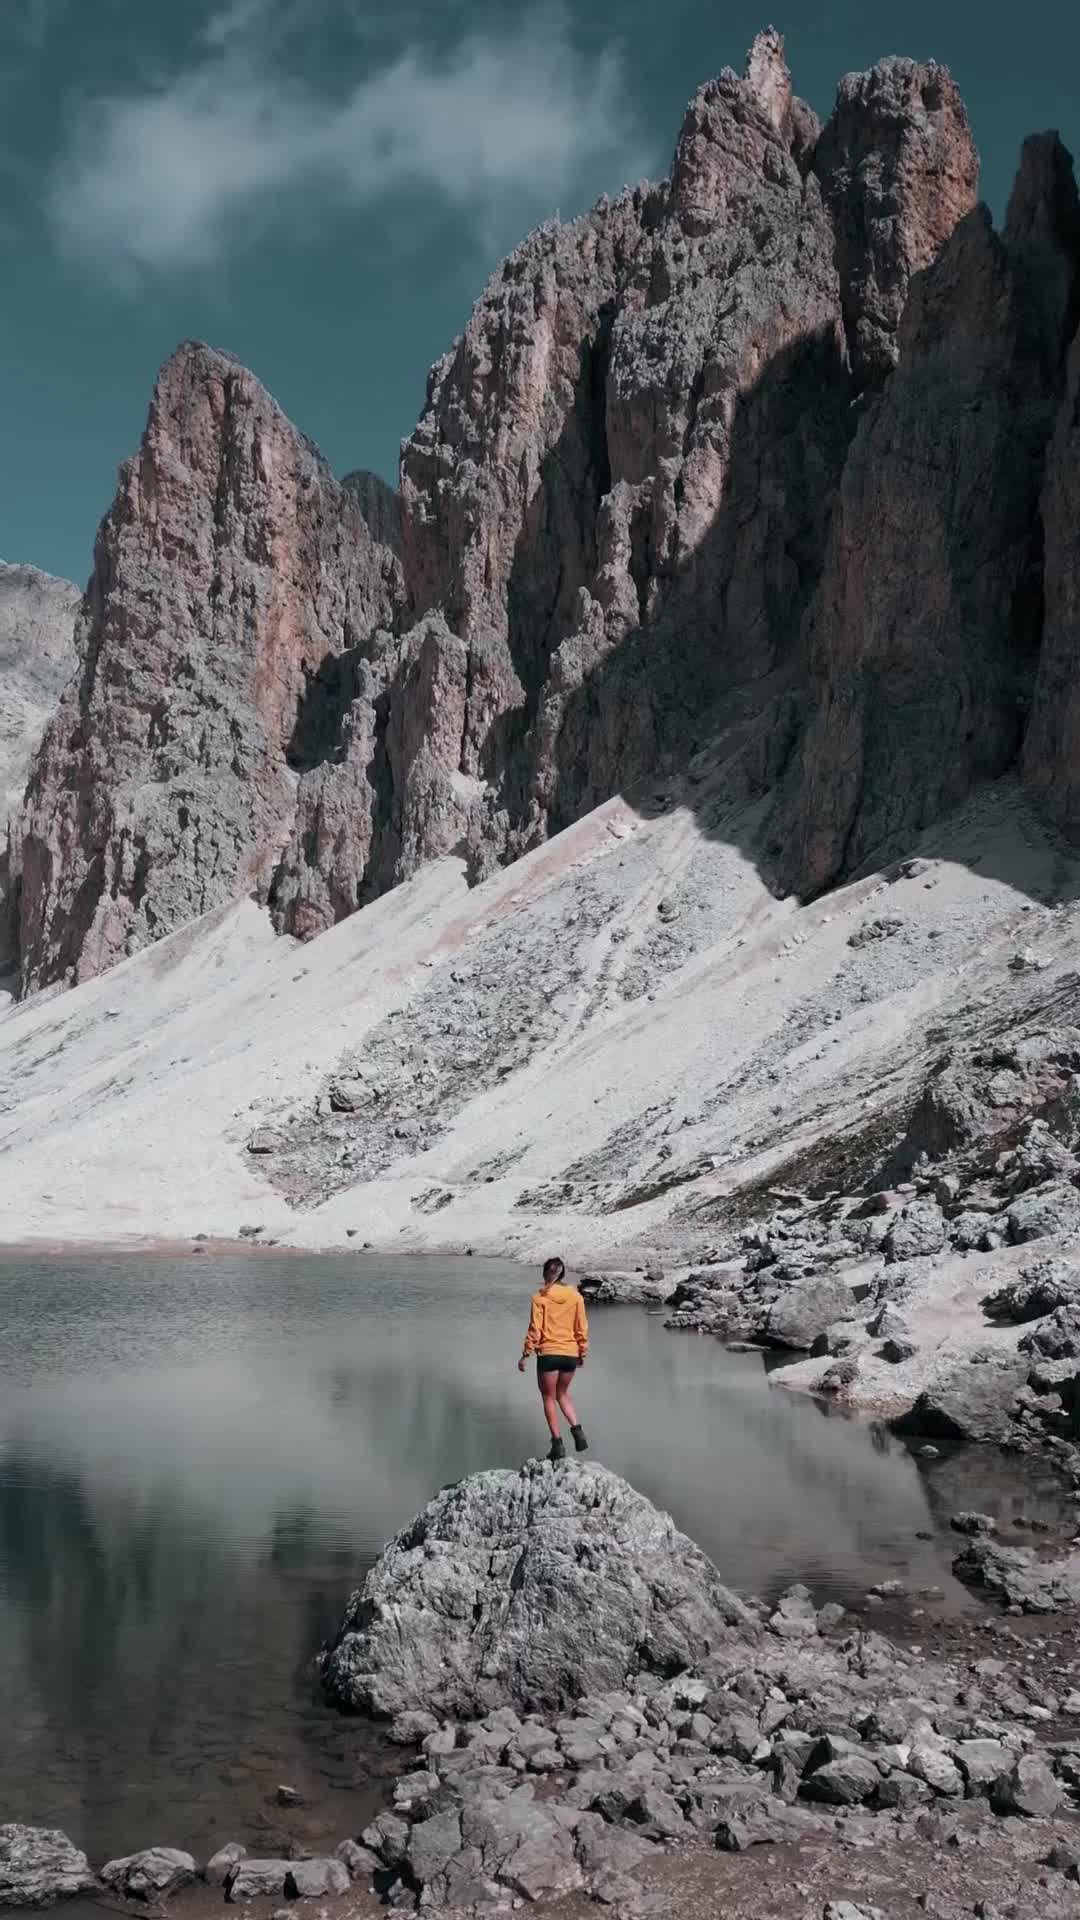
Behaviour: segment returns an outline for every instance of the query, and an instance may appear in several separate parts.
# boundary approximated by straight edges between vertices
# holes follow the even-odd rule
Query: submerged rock
[[[75,1847],[61,1830],[36,1828],[16,1823],[0,1824],[0,1906],[23,1908],[40,1907],[95,1890],[97,1883],[84,1853]]]
[[[745,1634],[756,1625],[754,1614],[723,1585],[713,1564],[664,1514],[608,1469],[571,1463],[558,1470],[534,1460],[519,1470],[483,1471],[443,1490],[385,1550],[349,1604],[336,1642],[322,1656],[323,1680],[328,1696],[347,1707],[390,1717],[413,1708],[470,1716],[497,1706],[560,1707],[585,1693],[618,1687],[636,1670],[677,1673],[724,1643],[735,1626]]]

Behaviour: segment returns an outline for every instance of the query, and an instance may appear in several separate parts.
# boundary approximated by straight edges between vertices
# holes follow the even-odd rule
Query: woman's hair
[[[562,1279],[565,1273],[565,1265],[561,1258],[553,1257],[546,1261],[543,1268],[543,1278],[545,1283],[556,1282]]]

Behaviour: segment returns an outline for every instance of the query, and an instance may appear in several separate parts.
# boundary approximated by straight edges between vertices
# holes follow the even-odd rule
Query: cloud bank
[[[366,206],[398,191],[421,191],[464,216],[486,235],[557,206],[602,166],[611,185],[639,175],[642,159],[626,108],[619,56],[611,51],[589,61],[572,43],[559,14],[542,14],[499,33],[467,34],[441,54],[412,45],[368,66],[361,76],[331,91],[290,75],[286,42],[272,30],[286,0],[235,0],[212,18],[187,66],[138,91],[98,97],[83,104],[50,182],[47,209],[59,247],[71,259],[128,277],[212,268],[284,214],[314,224],[327,206]]]

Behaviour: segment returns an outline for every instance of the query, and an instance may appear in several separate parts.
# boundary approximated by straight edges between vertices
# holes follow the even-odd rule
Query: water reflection
[[[227,1836],[272,1843],[280,1815],[266,1806],[278,1781],[296,1785],[324,1809],[304,1817],[336,1838],[350,1825],[341,1794],[363,1788],[371,1756],[367,1735],[330,1717],[311,1693],[310,1659],[372,1555],[443,1482],[490,1464],[515,1464],[544,1443],[535,1385],[515,1372],[531,1277],[494,1263],[276,1259],[36,1262],[0,1268],[0,1691],[5,1703],[5,1740],[0,1746],[0,1816],[62,1825],[99,1856],[158,1839],[204,1851]],[[637,1310],[595,1312],[594,1344],[579,1398],[598,1455],[675,1514],[742,1591],[772,1591],[796,1577],[841,1598],[886,1575],[941,1582],[942,1548],[916,1539],[929,1525],[925,1486],[906,1450],[769,1386],[754,1356],[726,1356],[712,1341],[670,1335]]]

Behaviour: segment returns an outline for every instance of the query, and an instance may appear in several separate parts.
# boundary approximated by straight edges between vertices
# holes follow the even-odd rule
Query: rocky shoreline
[[[736,1196],[729,1211],[734,1225],[694,1266],[585,1274],[581,1290],[596,1305],[631,1301],[664,1312],[667,1328],[713,1335],[729,1345],[756,1347],[785,1361],[779,1382],[888,1419],[897,1432],[927,1441],[993,1442],[1010,1451],[1047,1454],[1071,1477],[1080,1469],[1080,1053],[1080,1028],[1033,1025],[976,1047],[956,1049],[941,1057],[879,1168],[855,1164],[845,1185],[772,1182],[757,1195]]]
[[[176,1896],[178,1913],[210,1900],[254,1907],[311,1899],[342,1915],[394,1910],[493,1914],[526,1904],[572,1916],[596,1907],[633,1917],[666,1910],[675,1891],[686,1915],[749,1915],[980,1914],[987,1920],[1034,1909],[995,1902],[1038,1876],[1040,1915],[1080,1912],[1080,1670],[1070,1617],[1031,1619],[1076,1604],[1080,1555],[1050,1561],[998,1544],[988,1515],[956,1515],[958,1569],[1009,1610],[935,1624],[888,1581],[854,1614],[794,1586],[771,1605],[736,1598],[698,1548],[628,1483],[600,1466],[530,1462],[521,1469],[481,1473],[442,1491],[385,1549],[319,1660],[326,1694],[345,1710],[379,1715],[401,1760],[377,1817],[327,1855],[261,1859],[232,1841],[199,1868],[192,1854],[158,1845],[105,1864],[98,1873],[62,1833],[0,1826],[0,1905],[25,1909],[74,1898],[151,1913]],[[769,1862],[781,1856],[792,1870],[776,1888]],[[870,1905],[843,1903],[870,1887]]]

